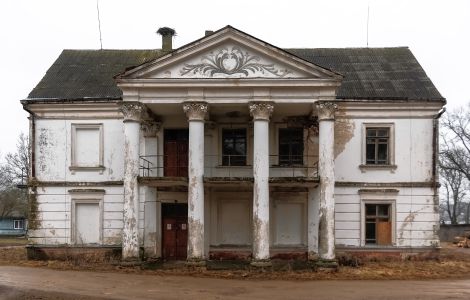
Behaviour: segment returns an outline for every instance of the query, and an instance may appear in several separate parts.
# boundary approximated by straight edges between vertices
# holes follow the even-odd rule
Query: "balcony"
[[[318,156],[309,156],[269,155],[270,164],[269,179],[271,185],[277,185],[286,184],[290,186],[306,183],[318,183],[319,178],[318,169]],[[180,185],[187,182],[188,166],[188,157],[182,157],[176,160],[174,155],[146,155],[140,157],[140,174],[141,182],[151,185]],[[246,156],[228,155],[205,155],[204,181],[207,183],[215,185],[242,182],[249,183],[253,183],[253,168]]]

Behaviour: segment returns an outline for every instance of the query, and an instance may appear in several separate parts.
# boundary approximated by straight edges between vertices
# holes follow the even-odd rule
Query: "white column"
[[[254,124],[253,161],[253,174],[254,178],[253,199],[253,260],[252,264],[261,266],[268,262],[270,258],[269,247],[269,159],[269,120],[274,108],[272,104],[268,103],[252,103],[249,107],[250,113],[253,117]]]
[[[319,222],[319,188],[308,188],[308,202],[307,206],[308,212],[308,235],[307,239],[308,251],[308,260],[316,260],[318,257],[318,244]]]
[[[122,256],[123,260],[139,260],[138,216],[139,208],[139,187],[137,178],[139,174],[140,132],[140,123],[142,114],[144,107],[141,103],[135,102],[124,102],[121,107],[124,118],[123,122],[124,128],[124,207],[123,218],[124,222],[122,246]]]
[[[187,261],[191,264],[203,264],[205,258],[204,247],[204,187],[203,183],[204,167],[204,120],[208,110],[208,104],[201,102],[189,102],[184,104],[183,108],[188,118],[189,123],[188,180],[188,244]]]
[[[319,255],[321,260],[326,261],[335,261],[335,212],[334,191],[335,185],[334,162],[334,117],[337,106],[334,102],[321,102],[317,105],[319,124],[319,165],[320,187],[319,233]]]
[[[156,188],[147,186],[143,188],[144,202],[144,237],[143,235],[144,252],[145,256],[154,258],[161,257],[160,244],[161,239],[159,233],[160,222],[157,216],[157,193]],[[157,138],[157,134],[161,126],[161,124],[152,120],[143,120],[141,126],[144,139],[143,147],[142,151],[144,155],[156,155],[158,147]],[[149,167],[156,167],[157,162],[156,157],[147,157],[145,158],[154,164]],[[143,175],[145,176],[156,176],[156,168]]]

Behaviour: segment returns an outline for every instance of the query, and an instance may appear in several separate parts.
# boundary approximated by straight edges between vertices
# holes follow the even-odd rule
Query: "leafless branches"
[[[443,190],[443,200],[441,203],[442,210],[446,212],[452,224],[456,224],[460,222],[464,222],[468,223],[470,217],[469,215],[470,205],[467,193],[469,188],[470,176],[470,106],[466,106],[444,116],[441,120],[442,129],[441,140],[440,165],[440,173]]]
[[[18,138],[16,153],[7,153],[0,165],[0,217],[10,216],[14,214],[26,215],[27,211],[27,195],[26,190],[21,190],[17,188],[17,184],[26,184],[29,171],[29,138],[22,133]]]

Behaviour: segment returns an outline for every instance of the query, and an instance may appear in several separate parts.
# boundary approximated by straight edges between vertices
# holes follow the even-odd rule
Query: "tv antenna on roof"
[[[99,4],[99,0],[97,0],[96,3],[97,12],[98,24],[99,31],[100,43],[100,50],[104,49],[103,48],[102,43],[102,37],[100,21]]]

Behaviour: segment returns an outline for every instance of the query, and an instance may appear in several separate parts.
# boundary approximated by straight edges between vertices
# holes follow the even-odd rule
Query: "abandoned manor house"
[[[438,190],[436,164],[439,117],[446,102],[407,47],[383,48],[351,48],[281,49],[230,26],[226,26],[180,48],[172,49],[173,29],[160,28],[162,50],[64,50],[22,104],[30,115],[31,163],[29,190],[32,209],[28,235],[33,249],[79,249],[87,251],[119,250],[126,261],[138,261],[145,258],[186,261],[191,265],[204,265],[207,261],[234,260],[250,261],[253,266],[270,266],[272,259],[300,259],[334,264],[337,251],[356,253],[416,253],[439,248]]]

